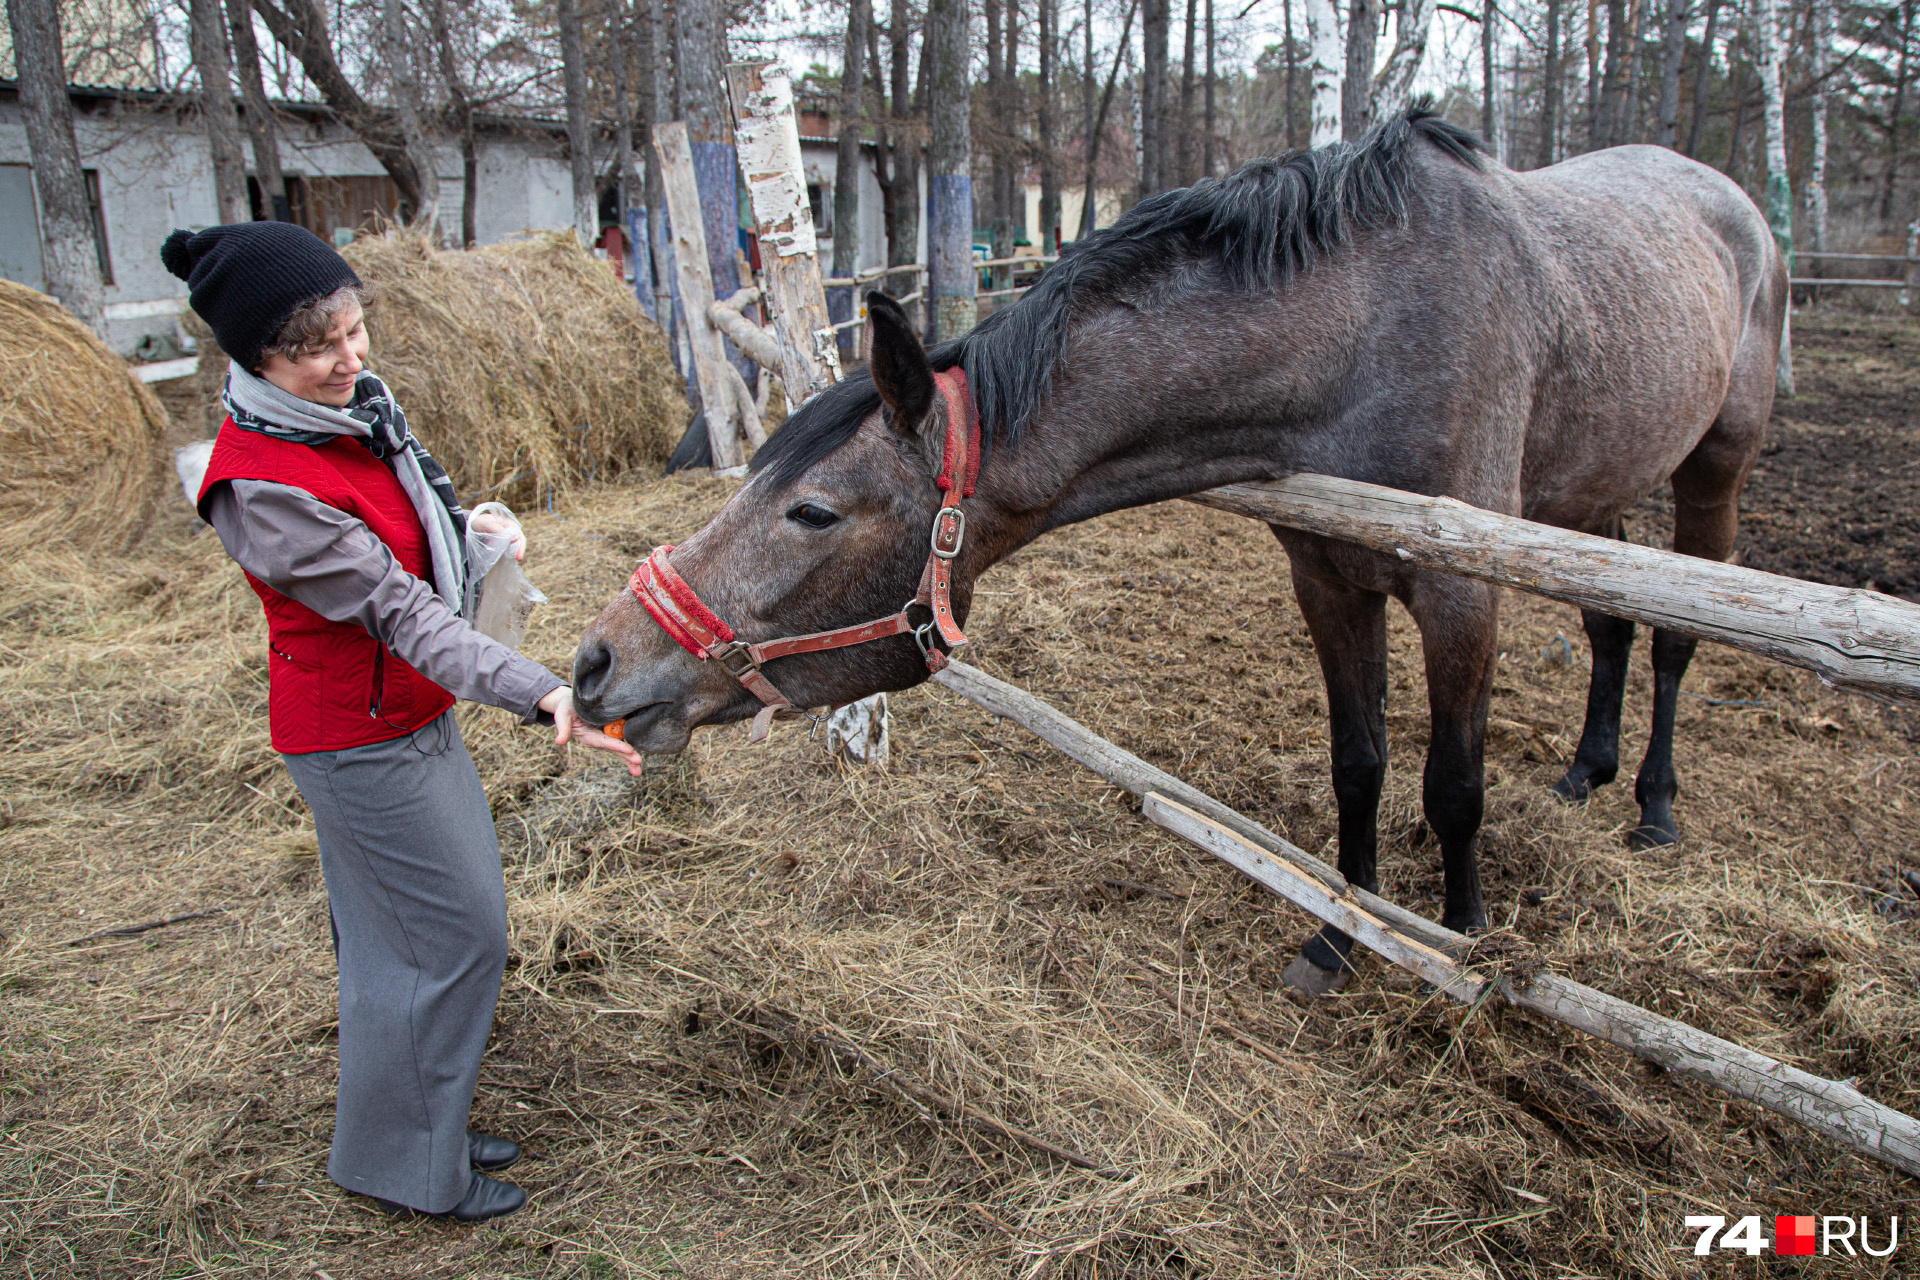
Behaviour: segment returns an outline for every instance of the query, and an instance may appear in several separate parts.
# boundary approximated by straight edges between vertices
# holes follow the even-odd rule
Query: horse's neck
[[[1250,296],[1224,292],[1192,297],[1164,311],[1083,322],[1075,328],[1093,336],[1071,340],[1050,396],[989,481],[1014,533],[1007,551],[1048,530],[1115,511],[1182,496],[1224,484],[1273,478],[1298,469],[1296,455],[1309,444],[1317,424],[1328,423],[1350,353],[1340,345],[1348,311],[1333,288]]]

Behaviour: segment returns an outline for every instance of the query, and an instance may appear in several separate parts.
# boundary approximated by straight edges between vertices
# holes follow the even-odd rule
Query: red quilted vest
[[[455,698],[385,649],[357,621],[333,622],[247,573],[248,582],[262,601],[269,628],[270,724],[273,749],[290,754],[343,749],[392,739],[429,723],[450,707]],[[240,429],[228,418],[218,434],[198,500],[217,482],[245,478],[295,487],[360,520],[390,548],[401,568],[431,583],[430,545],[411,501],[388,463],[374,458],[361,441],[344,437],[311,447]]]

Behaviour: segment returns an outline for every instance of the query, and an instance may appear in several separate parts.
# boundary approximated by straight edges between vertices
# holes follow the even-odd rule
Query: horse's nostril
[[[594,641],[579,648],[574,666],[574,687],[576,700],[597,700],[611,676],[614,663],[612,651],[602,642]]]

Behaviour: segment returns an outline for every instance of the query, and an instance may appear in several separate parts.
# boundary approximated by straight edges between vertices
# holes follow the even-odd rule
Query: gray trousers
[[[480,780],[450,712],[408,736],[345,750],[282,756],[314,816],[335,934],[339,975],[339,1081],[329,1175],[340,1187],[434,1213],[449,1211],[465,1196],[471,1177],[466,1133],[469,1110],[502,979],[508,944],[503,876],[496,836]]]

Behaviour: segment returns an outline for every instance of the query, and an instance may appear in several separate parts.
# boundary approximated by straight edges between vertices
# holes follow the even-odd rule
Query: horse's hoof
[[[1591,789],[1586,780],[1577,778],[1570,772],[1549,787],[1550,793],[1561,801],[1572,804],[1584,803],[1591,796]]]
[[[1627,847],[1636,851],[1644,851],[1674,845],[1680,840],[1677,826],[1670,817],[1664,821],[1657,819],[1650,820],[1643,818],[1641,825],[1630,831],[1626,838]]]
[[[1284,971],[1282,979],[1284,985],[1309,998],[1337,993],[1349,983],[1354,975],[1353,968],[1325,969],[1303,957],[1297,957]]]

